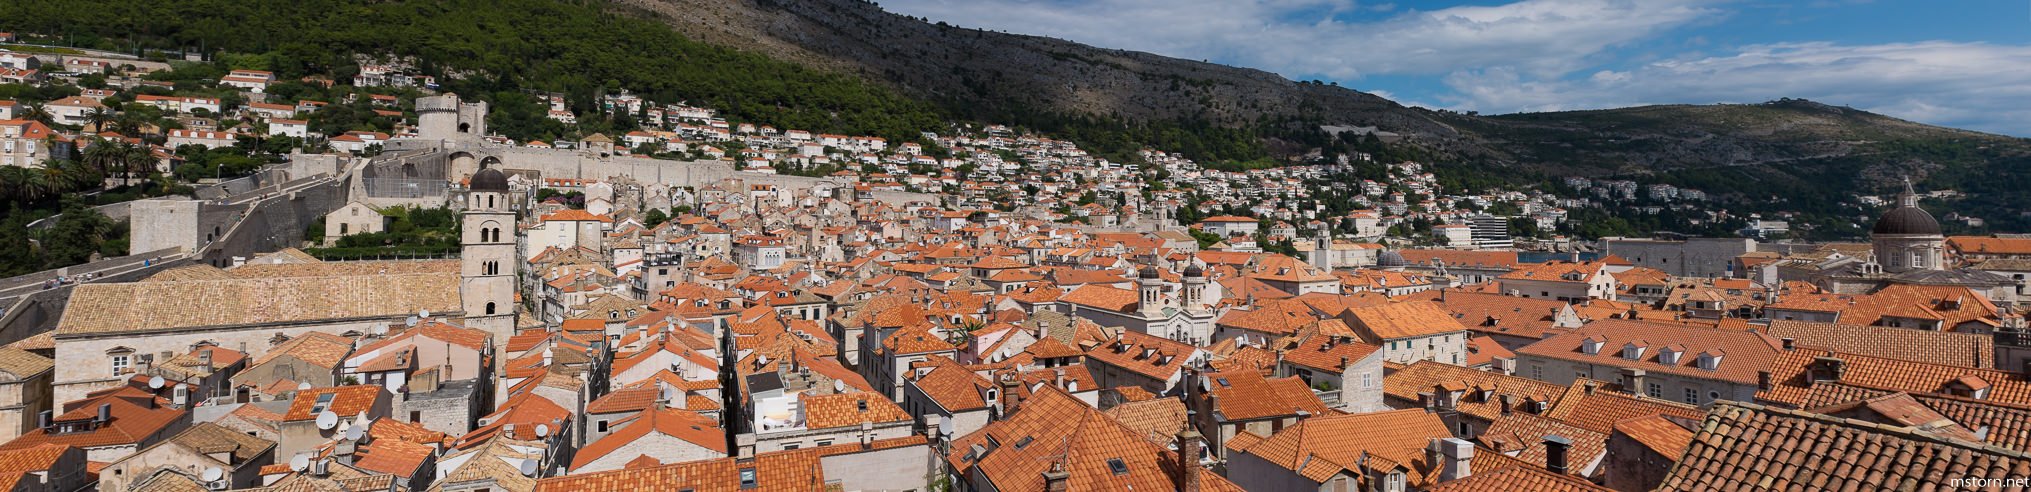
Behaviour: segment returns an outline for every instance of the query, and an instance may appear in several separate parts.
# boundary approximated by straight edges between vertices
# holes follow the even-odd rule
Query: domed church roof
[[[1877,221],[1872,229],[1872,235],[1942,235],[1942,231],[1936,220],[1929,213],[1918,207],[1917,195],[1910,180],[1905,178],[1905,191],[1898,196],[1898,207],[1889,211]]]
[[[1941,235],[1942,231],[1936,220],[1927,212],[1917,207],[1898,207],[1888,212],[1877,221],[1872,230],[1872,234],[1889,235]]]
[[[470,191],[485,192],[504,192],[509,190],[506,174],[494,168],[487,168],[474,173],[469,179],[468,187]]]

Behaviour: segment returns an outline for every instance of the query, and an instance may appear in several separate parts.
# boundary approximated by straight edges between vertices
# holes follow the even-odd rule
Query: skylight
[[[1112,458],[1107,460],[1107,463],[1111,471],[1116,475],[1124,475],[1127,473],[1128,469],[1124,461],[1119,458]]]

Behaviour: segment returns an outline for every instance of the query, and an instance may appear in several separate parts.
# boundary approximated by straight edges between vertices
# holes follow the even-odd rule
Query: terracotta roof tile
[[[1995,359],[1994,337],[1956,332],[1785,320],[1772,320],[1765,332],[1776,339],[1794,339],[1796,345],[1883,357],[1913,360],[1923,360],[1947,364],[1981,368],[1993,368]]]
[[[857,426],[864,422],[883,423],[912,420],[910,414],[887,398],[875,393],[860,392],[800,397],[805,416],[805,427],[809,429],[824,429]]]
[[[1948,490],[1950,479],[2022,477],[2031,474],[2031,462],[2023,453],[1912,432],[1902,427],[1878,425],[1803,412],[1723,401],[1712,408],[1682,458],[1658,488],[1663,491],[1745,490],[1871,490],[1891,484],[1913,490]]]
[[[1366,329],[1384,340],[1426,336],[1458,331],[1465,331],[1466,327],[1452,317],[1450,313],[1440,309],[1432,302],[1409,302],[1404,303],[1365,307],[1348,308],[1346,314],[1356,326]]]
[[[1408,467],[1407,479],[1411,487],[1421,489],[1431,485],[1438,469],[1427,460],[1425,450],[1430,439],[1452,437],[1451,431],[1436,415],[1419,408],[1390,411],[1310,418],[1265,438],[1229,440],[1227,448],[1231,461],[1235,453],[1249,454],[1279,467],[1312,476],[1317,474],[1307,471],[1321,459],[1334,465],[1320,470],[1326,476],[1349,467],[1362,466],[1365,457],[1371,467],[1376,466],[1375,460],[1385,460]]]
[[[1916,394],[1947,393],[1963,378],[1974,376],[1989,385],[1984,399],[2014,405],[2031,405],[2031,381],[2020,373],[1839,352],[1810,348],[1800,348],[1784,352],[1770,367],[1772,386],[1757,393],[1756,400],[1793,408],[1812,408],[1876,396],[1885,392],[1906,392]],[[1837,378],[1827,370],[1833,361],[1839,361],[1841,369]],[[1822,379],[1815,381],[1813,375],[1814,368],[1819,368]]]

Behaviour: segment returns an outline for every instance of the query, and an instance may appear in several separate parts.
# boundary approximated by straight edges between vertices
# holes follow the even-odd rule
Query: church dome
[[[1934,217],[1922,209],[1912,206],[1905,206],[1890,210],[1876,222],[1872,230],[1872,234],[1879,235],[1942,235],[1942,230]]]
[[[1408,263],[1402,255],[1394,251],[1385,251],[1377,257],[1377,267],[1406,267]]]
[[[1205,277],[1205,272],[1203,268],[1196,264],[1190,264],[1183,270],[1183,276],[1188,277]]]
[[[470,191],[483,192],[504,192],[509,190],[506,174],[494,168],[486,168],[477,172],[470,177],[468,185]]]
[[[1159,270],[1155,266],[1151,265],[1152,266],[1145,266],[1140,270],[1139,275],[1141,278],[1148,279],[1156,279],[1160,278]]]

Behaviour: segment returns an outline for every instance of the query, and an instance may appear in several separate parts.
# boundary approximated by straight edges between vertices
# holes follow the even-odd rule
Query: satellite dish
[[[841,380],[833,380],[833,386],[835,393],[843,393],[845,389],[845,383]]]
[[[148,381],[149,389],[160,389],[164,386],[166,382],[164,378],[160,376],[153,376]]]
[[[310,383],[306,382],[302,382],[304,383],[300,383],[297,389],[300,391],[312,389],[314,387]]]
[[[315,424],[318,428],[324,430],[332,430],[338,423],[338,415],[328,410],[317,415]]]
[[[536,428],[536,433],[539,437],[544,438],[549,437],[550,433],[550,427],[546,424],[539,424]]]
[[[520,462],[519,469],[520,473],[526,476],[533,476],[538,471],[538,462],[532,458],[526,458]]]
[[[418,316],[411,316],[405,319],[406,326],[415,326],[419,323],[420,319]]]
[[[293,471],[300,472],[306,470],[309,466],[309,456],[302,454],[298,454],[292,458],[289,464],[291,470]]]
[[[426,318],[430,317],[430,312],[426,309],[420,311],[419,316],[421,318]]]
[[[355,425],[353,426],[349,426],[345,429],[344,433],[347,440],[357,441],[364,437],[365,429],[360,426]]]
[[[203,481],[208,482],[215,482],[220,480],[223,478],[224,474],[223,470],[217,467],[212,467],[204,470],[201,475]]]
[[[952,433],[952,420],[951,416],[941,414],[939,422],[939,433],[943,436],[950,436]]]

